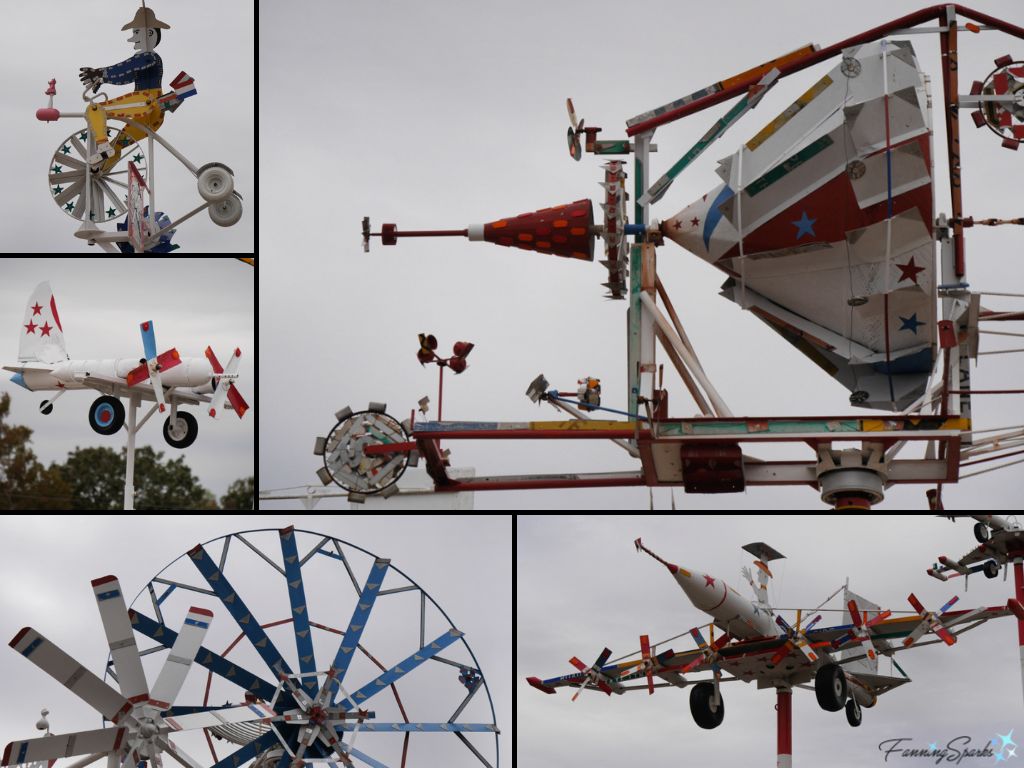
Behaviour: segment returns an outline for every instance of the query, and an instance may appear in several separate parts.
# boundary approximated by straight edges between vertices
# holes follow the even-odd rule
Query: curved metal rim
[[[331,476],[333,482],[348,492],[367,496],[379,494],[396,483],[404,474],[409,465],[409,455],[407,454],[403,466],[393,479],[385,485],[374,490],[360,490],[347,487],[336,478],[327,465],[327,451],[325,450],[322,456],[324,467]],[[396,424],[408,442],[410,435],[402,423],[386,412],[373,411],[365,409],[350,414],[346,419],[338,421],[327,434],[326,438],[328,442],[332,434],[344,423],[361,414],[372,413],[385,416]]]

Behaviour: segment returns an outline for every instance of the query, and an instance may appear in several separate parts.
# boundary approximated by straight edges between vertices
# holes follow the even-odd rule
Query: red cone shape
[[[592,204],[589,198],[568,204],[539,210],[531,213],[525,213],[513,218],[503,219],[485,224],[483,239],[496,244],[521,248],[560,256],[592,261],[594,254],[594,240],[592,232],[594,221]]]

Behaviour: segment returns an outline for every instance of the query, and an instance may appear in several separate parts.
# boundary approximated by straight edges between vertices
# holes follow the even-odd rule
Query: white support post
[[[124,510],[134,510],[134,460],[136,428],[136,418],[139,401],[138,395],[132,394],[130,398],[128,418],[128,443],[127,447],[124,504]]]

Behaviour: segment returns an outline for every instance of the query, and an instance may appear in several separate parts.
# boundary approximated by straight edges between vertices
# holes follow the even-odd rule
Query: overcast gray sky
[[[44,93],[51,78],[58,80],[54,106],[63,112],[83,112],[79,67],[104,67],[125,60],[135,53],[127,31],[120,30],[142,5],[138,0],[86,0],[70,3],[59,0],[37,0],[31,3],[7,4],[0,32],[0,70],[6,74],[7,96],[0,105],[0,123],[11,148],[4,163],[7,182],[0,191],[0,205],[6,213],[0,223],[0,253],[98,253],[73,235],[80,222],[57,209],[48,186],[47,164],[64,139],[85,125],[71,118],[49,123],[37,122],[34,111],[48,104]],[[236,0],[211,3],[200,0],[155,0],[147,5],[172,29],[164,30],[158,49],[164,65],[164,93],[181,70],[193,76],[198,93],[167,118],[158,133],[198,167],[216,160],[233,169],[236,188],[244,198],[242,219],[229,229],[215,225],[205,212],[182,224],[174,238],[183,253],[252,253],[255,249],[254,229],[256,198],[254,156],[253,72],[254,42],[252,4]],[[158,146],[155,170],[157,177],[156,206],[174,219],[201,205],[194,177],[177,159]],[[131,92],[131,86],[103,86],[110,98]]]
[[[511,613],[511,518],[505,515],[482,518],[375,516],[371,518],[262,515],[258,516],[93,517],[89,519],[54,517],[4,518],[0,530],[8,551],[0,570],[0,635],[6,643],[22,627],[31,625],[94,672],[102,674],[108,651],[89,581],[108,574],[117,575],[129,602],[160,570],[198,543],[233,532],[261,528],[276,529],[246,537],[280,566],[282,559],[278,529],[289,525],[342,539],[384,558],[427,591],[463,632],[487,679],[501,729],[501,765],[511,766]],[[99,717],[64,688],[4,644],[0,658],[6,694],[0,702],[0,743],[37,736],[33,726],[45,705],[54,734],[100,727]],[[413,591],[380,597],[364,631],[362,644],[388,668],[419,648],[419,598]],[[290,616],[286,587],[279,575],[236,539],[231,545],[224,575],[263,624]],[[446,721],[464,697],[456,669],[440,663],[421,666],[397,686],[411,721]],[[340,561],[317,556],[302,567],[310,620],[344,630],[354,607],[354,589]],[[205,644],[221,653],[240,631],[217,599],[178,589],[161,605],[168,625],[179,627],[189,604],[212,609],[214,616]],[[410,740],[409,768],[480,765],[474,756],[450,734],[423,734]],[[395,743],[384,734],[360,734],[355,746],[391,765]],[[188,557],[170,567],[163,577],[197,586],[208,587]],[[297,670],[294,635],[285,626],[266,630],[288,663]],[[313,636],[318,668],[324,668],[337,651],[337,637],[314,629]],[[207,675],[193,668],[178,703],[200,704]],[[244,642],[229,656],[258,675],[271,674]],[[352,692],[377,674],[368,662],[359,662],[345,679]],[[491,722],[484,699],[475,697],[459,722]],[[369,573],[371,557],[345,548],[360,585]],[[382,696],[372,699],[380,721],[402,720],[394,704]],[[218,677],[211,694],[213,703],[239,699],[237,687],[221,685]],[[435,638],[451,626],[430,609],[426,629]],[[299,534],[296,541],[300,557],[311,551],[320,538]],[[143,659],[151,685],[164,653]],[[404,577],[390,571],[382,589],[408,585]],[[204,740],[192,753],[202,765],[212,764]],[[459,662],[470,659],[457,644],[444,655]],[[473,742],[494,760],[494,739],[477,742]],[[148,597],[140,601],[142,612],[154,616]],[[139,648],[148,649],[155,643],[138,635]],[[216,742],[220,758],[231,752],[221,742]],[[208,549],[218,559],[221,544]],[[184,735],[180,745],[194,744]]]
[[[607,645],[615,658],[638,650],[640,633],[657,643],[707,622],[661,565],[632,548],[635,537],[670,562],[721,578],[746,597],[750,591],[738,572],[752,560],[740,546],[763,540],[787,557],[770,565],[775,576],[769,596],[790,623],[797,608],[814,608],[849,577],[851,590],[893,611],[911,610],[906,598],[912,590],[931,611],[960,594],[959,608],[1001,605],[1013,594],[1012,582],[972,577],[966,595],[961,578],[943,585],[923,572],[941,554],[959,557],[975,545],[969,522],[952,523],[929,516],[758,516],[620,517],[602,516],[520,516],[517,520],[517,758],[522,765],[572,767],[642,764],[651,768],[685,765],[773,765],[776,748],[775,693],[734,682],[723,687],[726,719],[718,729],[706,731],[692,723],[687,690],[663,689],[611,697],[585,692],[572,704],[570,688],[547,696],[527,685],[525,676],[548,678],[573,672],[567,660],[576,655],[589,665]],[[1020,661],[1013,618],[994,620],[962,636],[953,648],[940,644],[898,654],[898,662],[914,681],[882,696],[874,708],[863,710],[863,725],[851,730],[843,714],[821,711],[812,691],[793,691],[793,765],[826,765],[842,768],[926,764],[920,760],[884,759],[877,746],[882,740],[907,737],[920,749],[967,734],[977,748],[997,733],[1023,732]],[[694,647],[687,636],[669,644],[676,651]],[[992,764],[991,758],[963,760],[963,767]],[[820,626],[835,626],[834,614],[826,614]],[[842,608],[837,598],[828,608]]]
[[[554,387],[569,389],[584,374],[601,377],[605,405],[622,408],[626,401],[625,302],[603,301],[604,267],[456,238],[407,240],[363,254],[359,234],[361,217],[407,229],[459,228],[585,197],[600,199],[601,162],[589,154],[578,164],[567,157],[565,98],[571,95],[579,115],[609,138],[622,137],[626,119],[813,41],[824,46],[921,7],[921,0],[892,0],[823,5],[811,0],[792,0],[782,5],[732,1],[693,6],[660,0],[623,4],[575,0],[560,3],[368,2],[337,3],[310,0],[300,15],[288,4],[261,1],[260,93],[316,106],[316,120],[288,122],[267,97],[260,165],[273,214],[261,232],[265,249],[287,256],[263,264],[263,357],[303,361],[301,373],[286,365],[265,371],[263,383],[280,407],[262,418],[261,489],[316,483],[312,440],[330,430],[336,409],[379,401],[403,419],[425,393],[437,401],[437,371],[416,364],[417,332],[435,333],[445,354],[458,339],[476,342],[467,373],[446,377],[444,415],[448,419],[517,421],[560,418],[550,406],[533,406],[523,394],[529,382],[542,371]],[[848,405],[848,392],[757,319],[717,295],[724,275],[671,242],[659,249],[659,271],[710,377],[736,414],[755,416],[867,414]],[[451,444],[453,464],[488,474],[636,469],[637,463],[612,444],[495,441]],[[979,217],[1020,215],[1015,173],[1021,154],[1008,152],[988,130],[976,130],[966,114],[961,122],[965,212]],[[686,171],[652,213],[665,220],[720,182],[713,167],[836,64],[830,61],[782,81],[751,114]],[[1021,291],[1020,269],[1005,255],[1019,250],[1019,227],[975,228],[968,232],[969,279],[974,289]],[[646,488],[476,494],[476,509],[647,507]],[[809,488],[753,489],[746,492],[679,500],[679,504],[719,509],[822,508],[817,494]],[[947,505],[1007,508],[1016,504],[1019,473],[1012,469],[945,488]],[[654,169],[660,173],[685,152],[729,107],[724,105],[658,130]],[[961,36],[961,90],[990,73],[993,59],[1021,45],[993,32]],[[985,357],[973,378],[975,388],[1004,388],[1024,375],[1020,354]],[[1014,398],[976,397],[975,423],[996,427],[1020,422]],[[911,38],[932,83],[933,100],[942,92],[937,39],[930,34]],[[949,210],[943,120],[935,113],[937,210]],[[673,417],[697,412],[670,365],[665,368]],[[890,488],[887,508],[925,508],[925,488]],[[1019,2],[986,2],[984,11],[1024,24]],[[309,22],[345,36],[338,44],[310,44]],[[765,458],[806,457],[794,447],[748,450]],[[1001,309],[1014,300],[991,297],[984,304]],[[668,507],[668,490],[658,490],[655,503]],[[1000,344],[985,336],[982,349],[1019,346]]]
[[[139,324],[152,319],[160,352],[175,347],[183,357],[202,357],[208,344],[224,365],[236,346],[242,350],[237,386],[252,410],[241,419],[231,411],[214,420],[194,407],[188,408],[199,420],[199,436],[193,445],[183,451],[170,447],[162,437],[163,421],[156,413],[137,435],[137,447],[149,445],[170,460],[183,453],[194,475],[219,498],[232,481],[254,475],[254,423],[259,404],[256,397],[254,323],[254,268],[233,259],[181,259],[151,257],[135,259],[0,259],[0,358],[5,366],[17,364],[20,329],[27,301],[38,283],[50,280],[64,330],[67,352],[72,359],[140,358],[143,352]],[[92,430],[88,422],[88,408],[99,394],[90,390],[70,392],[56,403],[50,416],[39,413],[38,406],[53,393],[30,392],[10,381],[10,372],[0,376],[0,391],[11,393],[11,421],[33,429],[32,448],[43,463],[66,460],[68,452],[78,447],[106,446],[118,452],[126,443],[126,431],[105,438]],[[142,404],[139,418],[153,404]]]

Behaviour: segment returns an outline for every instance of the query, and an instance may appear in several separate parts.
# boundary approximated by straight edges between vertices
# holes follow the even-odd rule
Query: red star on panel
[[[682,227],[681,221],[677,220],[673,222],[673,224],[674,228],[678,230]]]
[[[40,329],[42,336],[49,336],[52,327],[48,325],[45,321],[44,324]]]
[[[699,219],[695,216],[691,219],[690,220],[690,224],[695,227],[699,224],[700,224],[700,219]]]
[[[707,575],[704,576],[704,577],[706,581],[706,586],[710,587],[714,587],[715,583],[715,579],[714,578]]]
[[[901,270],[901,277],[898,283],[908,279],[917,284],[917,276],[920,272],[925,271],[924,268],[918,267],[915,264],[914,258],[912,256],[910,260],[906,265],[895,265]]]
[[[25,325],[28,334],[34,334],[35,330],[38,326],[34,325],[31,319],[29,324]]]
[[[37,304],[33,306],[33,316],[38,315],[36,314],[41,314],[42,306],[37,303]]]

